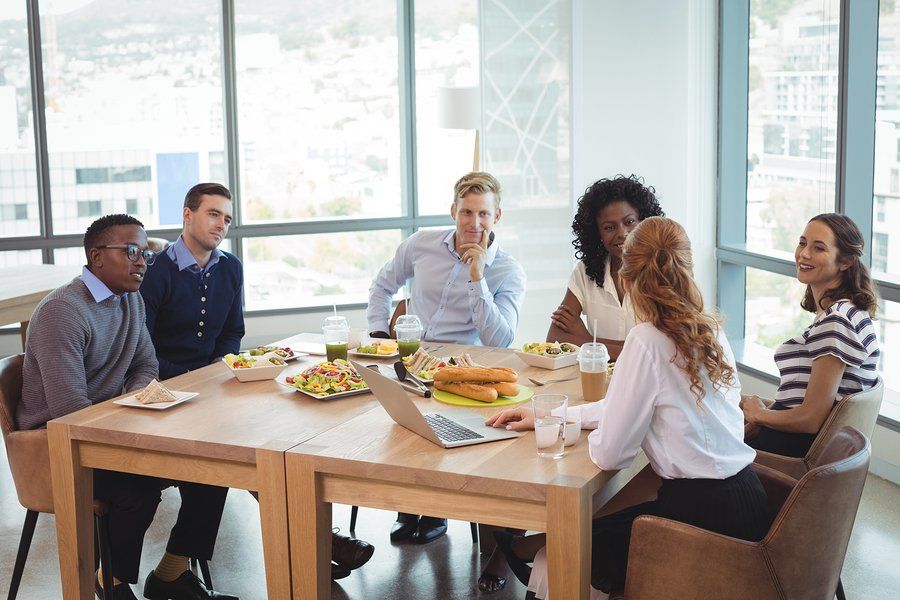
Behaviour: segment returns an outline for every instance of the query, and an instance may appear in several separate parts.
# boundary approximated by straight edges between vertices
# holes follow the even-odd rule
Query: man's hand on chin
[[[480,242],[476,243],[470,243],[461,245],[460,250],[462,250],[461,257],[461,261],[468,264],[470,275],[470,281],[480,281],[483,277],[487,254],[487,250],[490,232],[483,229]]]

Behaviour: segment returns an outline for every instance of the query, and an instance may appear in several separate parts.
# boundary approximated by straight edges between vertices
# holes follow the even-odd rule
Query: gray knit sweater
[[[140,293],[128,293],[118,298],[113,296],[98,303],[80,277],[46,295],[33,312],[27,334],[23,378],[23,396],[16,415],[17,424],[20,429],[32,429],[44,427],[47,421],[145,386],[158,375],[158,364],[149,334],[146,328],[144,304]]]

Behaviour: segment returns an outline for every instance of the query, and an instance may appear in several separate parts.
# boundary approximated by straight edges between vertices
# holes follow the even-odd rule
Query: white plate
[[[298,352],[293,350],[291,356],[285,358],[277,355],[276,353],[272,352],[261,355],[251,356],[251,358],[258,359],[266,359],[271,356],[275,356],[280,358],[286,362],[292,361],[304,356],[308,356],[308,354],[304,352]],[[237,354],[245,355],[249,355],[249,350],[242,350]]]
[[[163,403],[143,404],[133,395],[132,395],[112,401],[119,405],[140,408],[155,410],[165,410],[180,404],[199,395],[197,392],[177,391],[171,391],[178,399],[171,402]]]
[[[289,389],[319,400],[328,400],[367,393],[371,391],[368,387],[360,389],[352,390],[330,394],[316,394],[299,389],[283,381],[276,381],[281,385]]]
[[[353,356],[370,358],[381,359],[391,359],[399,357],[399,351],[395,352],[391,354],[374,354],[359,352],[358,349],[353,349],[348,352],[348,354]]]
[[[575,365],[578,360],[578,352],[573,352],[557,356],[547,356],[524,352],[516,349],[515,354],[521,358],[528,365],[546,369],[553,370]]]

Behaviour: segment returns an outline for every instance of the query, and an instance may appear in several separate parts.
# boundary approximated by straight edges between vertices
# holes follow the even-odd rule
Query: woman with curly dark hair
[[[652,216],[664,216],[653,187],[644,185],[642,178],[633,175],[601,179],[590,186],[579,200],[577,212],[573,222],[575,255],[579,261],[571,275],[563,301],[552,315],[546,341],[565,341],[579,345],[592,340],[594,333],[598,340],[606,344],[613,360],[617,359],[627,333],[635,324],[631,303],[622,286],[619,274],[622,263],[622,251],[626,237],[642,220]],[[587,326],[581,318],[582,313],[586,316]],[[597,331],[592,330],[596,321]]]

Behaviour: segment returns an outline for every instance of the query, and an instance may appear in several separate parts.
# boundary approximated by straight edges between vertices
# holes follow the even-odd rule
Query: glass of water
[[[545,458],[559,459],[564,455],[564,434],[568,396],[561,394],[540,394],[534,396],[532,401],[535,421],[535,434],[538,455]]]

